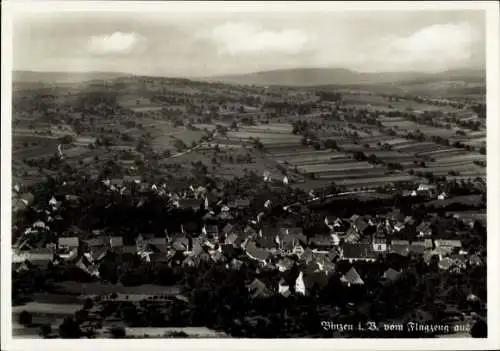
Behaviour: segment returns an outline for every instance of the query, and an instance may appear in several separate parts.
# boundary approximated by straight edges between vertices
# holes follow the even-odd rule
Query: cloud
[[[144,51],[147,45],[147,39],[135,33],[129,33],[115,32],[108,35],[92,36],[88,42],[88,50],[91,54],[98,55],[123,55],[140,52]]]
[[[302,51],[308,40],[307,34],[302,31],[293,29],[284,29],[276,31],[265,30],[257,26],[246,23],[239,23],[229,22],[222,25],[215,27],[210,34],[210,39],[214,41],[219,47],[219,53],[233,55],[257,54],[263,52],[270,53],[296,54]]]
[[[396,64],[421,65],[427,64],[438,69],[445,68],[469,61],[473,57],[474,46],[480,38],[479,34],[469,23],[450,23],[446,24],[437,24],[422,28],[410,35],[397,37],[393,36],[383,39],[380,45],[387,48],[386,53],[389,62]]]

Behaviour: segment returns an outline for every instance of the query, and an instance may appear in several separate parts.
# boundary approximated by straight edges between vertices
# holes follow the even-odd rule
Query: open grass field
[[[371,108],[382,111],[426,111],[443,110],[451,112],[458,111],[457,109],[446,106],[437,106],[425,103],[422,103],[411,100],[401,99],[398,101],[391,101],[387,98],[379,95],[371,94],[345,94],[343,97],[344,104],[348,106],[363,108]]]
[[[228,337],[225,333],[216,331],[205,327],[178,327],[156,328],[152,327],[146,328],[134,328],[128,327],[125,328],[127,337],[138,338],[142,338],[146,335],[151,338],[161,338],[170,333],[177,333],[182,332],[193,338],[215,338]]]
[[[487,214],[485,210],[481,211],[472,211],[454,212],[450,214],[459,216],[462,220],[466,221],[476,221],[476,220],[480,222],[484,225],[486,225],[487,221]]]
[[[63,321],[65,317],[73,315],[77,311],[81,309],[83,305],[83,301],[78,300],[71,296],[66,296],[46,294],[38,294],[34,297],[37,301],[12,307],[12,332],[14,338],[40,338],[38,325],[47,324],[51,325],[52,330],[56,330]],[[33,326],[27,327],[19,324],[19,316],[22,311],[26,311],[32,314],[32,322]]]
[[[176,295],[180,293],[181,291],[180,287],[176,286],[164,286],[148,284],[149,285],[133,286],[128,286],[109,284],[100,282],[82,283],[70,281],[67,281],[56,284],[61,294],[99,295],[102,295],[114,293],[121,294],[169,294]]]
[[[457,196],[449,199],[441,200],[433,200],[426,203],[426,206],[442,207],[447,206],[453,204],[462,204],[472,206],[478,206],[480,205],[482,196],[480,195],[469,195],[465,196]]]
[[[184,127],[174,127],[173,125],[166,123],[159,123],[152,126],[147,127],[146,131],[150,132],[152,137],[151,143],[155,151],[160,152],[167,150],[175,150],[180,141],[189,148],[193,142],[197,143],[206,134],[201,130],[190,130]]]

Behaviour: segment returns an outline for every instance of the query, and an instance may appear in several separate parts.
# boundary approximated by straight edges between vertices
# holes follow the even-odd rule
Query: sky
[[[359,11],[300,13],[269,12],[239,13],[218,12],[190,14],[108,12],[86,12],[46,13],[16,15],[13,19],[13,68],[17,70],[89,72],[100,71],[182,77],[202,77],[279,69],[324,67],[349,69],[365,72],[383,72],[410,71],[435,72],[458,68],[479,67],[485,65],[485,13],[479,10],[413,11]]]

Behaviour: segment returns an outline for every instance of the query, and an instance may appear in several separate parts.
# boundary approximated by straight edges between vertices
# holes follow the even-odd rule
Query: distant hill
[[[205,81],[220,82],[225,83],[264,86],[303,86],[348,85],[346,86],[367,85],[389,85],[398,83],[408,85],[414,82],[417,84],[445,81],[464,81],[467,83],[480,83],[485,81],[485,77],[484,70],[474,69],[452,70],[435,74],[416,72],[396,72],[374,73],[365,73],[344,69],[316,68],[300,68],[298,69],[291,69],[267,71],[237,75],[230,75],[201,78]]]
[[[75,83],[79,83],[94,80],[110,80],[125,76],[127,75],[123,73],[107,72],[51,72],[29,71],[12,71],[12,80],[14,84],[24,83],[41,84],[54,84]]]

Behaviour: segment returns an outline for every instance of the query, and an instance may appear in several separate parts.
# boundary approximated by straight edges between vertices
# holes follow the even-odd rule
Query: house
[[[347,284],[347,286],[358,285],[363,285],[364,283],[360,276],[354,267],[352,267],[348,272],[343,275],[340,279],[342,283]]]
[[[227,235],[225,239],[225,244],[236,246],[236,242],[239,236],[239,235],[235,233],[231,233]]]
[[[291,292],[289,286],[283,278],[282,278],[278,284],[278,293],[285,297],[289,297],[291,294]]]
[[[298,244],[296,244],[292,251],[292,253],[296,255],[297,257],[301,258],[305,250],[304,249],[302,245]]]
[[[186,209],[196,209],[196,210],[200,208],[202,204],[199,199],[189,198],[183,198],[178,200],[179,208]]]
[[[145,241],[147,246],[154,251],[166,251],[167,247],[167,242],[166,238],[157,237],[153,237],[153,238],[148,239]],[[189,239],[188,242],[189,244]]]
[[[225,261],[227,259],[221,251],[220,252],[221,248],[217,249],[219,250],[212,250],[209,252],[211,260],[216,263]]]
[[[482,266],[483,264],[483,260],[477,255],[470,255],[469,260],[469,264],[472,266]]]
[[[420,242],[412,242],[409,247],[408,252],[417,255],[424,255],[425,251],[427,250],[424,243]]]
[[[360,216],[356,214],[353,214],[349,219],[350,222],[353,223],[360,218]]]
[[[91,247],[90,254],[91,256],[93,261],[99,261],[103,259],[106,255],[108,253],[108,249],[104,247],[93,247],[92,249]]]
[[[332,261],[330,257],[330,253],[326,253],[328,254],[316,254],[313,261],[316,265],[317,266],[314,272],[320,272],[327,273],[331,272],[335,270],[335,265]]]
[[[359,233],[353,228],[352,227],[348,229],[344,238],[344,242],[349,243],[355,243],[359,241],[360,237]]]
[[[389,269],[385,271],[382,277],[384,280],[392,282],[398,280],[402,273],[402,272],[394,270],[393,268],[389,268]]]
[[[34,200],[34,195],[31,193],[25,193],[21,195],[16,199],[12,201],[13,208],[13,212],[23,210],[27,208],[33,204]]]
[[[432,250],[433,248],[433,244],[432,239],[423,239],[425,240],[420,240],[412,241],[411,246],[417,246],[421,247],[425,250]]]
[[[421,223],[416,227],[417,236],[422,237],[428,237],[432,236],[432,231],[431,224],[428,222],[425,221]]]
[[[341,249],[342,248],[336,247],[335,247],[331,249],[328,254],[328,258],[330,262],[335,262],[339,259],[340,259],[342,254]]]
[[[244,209],[250,206],[250,200],[245,198],[240,198],[229,202],[227,206],[231,209]]]
[[[284,258],[277,263],[276,266],[280,272],[284,272],[290,270],[295,264],[295,262],[289,258]]]
[[[286,251],[290,251],[298,244],[307,245],[307,237],[303,233],[303,229],[298,227],[291,227],[289,228],[280,228],[277,235],[276,240],[280,248]]]
[[[387,242],[385,238],[375,237],[372,240],[373,251],[377,252],[378,253],[382,253],[387,251]]]
[[[331,233],[330,236],[330,238],[332,242],[333,246],[338,246],[340,243],[340,238],[338,234],[336,233]]]
[[[202,220],[206,222],[207,221],[215,221],[217,218],[214,213],[210,211],[211,212],[207,212],[204,216],[203,214]]]
[[[387,216],[390,220],[394,221],[398,221],[400,222],[404,221],[405,215],[399,209],[395,209],[387,214]]]
[[[222,228],[221,232],[225,235],[227,235],[233,233],[236,228],[232,225],[232,224],[228,223]]]
[[[371,244],[365,243],[360,243],[352,244],[344,243],[341,248],[341,258],[345,260],[354,261],[375,261],[377,257],[377,253],[373,249]]]
[[[262,281],[257,278],[255,278],[247,287],[249,292],[251,296],[251,298],[255,298],[264,297],[269,295],[267,287]]]
[[[123,247],[123,237],[119,236],[111,236],[113,237],[109,237],[109,246],[112,248],[119,248]]]
[[[370,224],[362,218],[360,217],[353,222],[353,227],[358,233],[363,234],[364,234],[366,230],[370,227]]]
[[[394,231],[398,232],[402,231],[405,227],[405,224],[403,222],[399,222],[399,221],[395,223],[393,227]]]
[[[444,200],[448,197],[446,193],[444,192],[442,192],[442,193],[438,195],[437,199],[440,200]]]
[[[434,241],[436,248],[443,248],[458,249],[462,247],[461,241],[459,240],[449,240],[437,239]]]
[[[311,248],[305,248],[300,258],[303,262],[308,263],[313,260],[313,252]]]
[[[219,229],[217,225],[206,225],[206,232],[208,236],[213,237],[218,237],[219,235]]]
[[[330,236],[320,235],[315,235],[315,236],[309,239],[309,246],[313,248],[328,250],[332,248],[333,246],[333,242],[331,237]]]
[[[431,184],[423,184],[423,183],[419,185],[417,189],[418,192],[431,191],[436,189],[436,186]]]
[[[222,211],[224,212],[219,213],[218,218],[218,219],[222,220],[226,221],[224,220],[229,220],[233,219],[233,216],[228,212]]]
[[[253,236],[257,235],[257,233],[255,229],[249,225],[248,225],[244,228],[243,233],[250,237]]]
[[[54,253],[50,250],[46,249],[33,249],[29,251],[22,251],[12,250],[12,264],[19,264],[28,261],[31,265],[38,266],[44,266],[48,265],[48,263],[52,261],[54,257]]]
[[[228,265],[230,269],[237,270],[238,270],[242,267],[243,263],[241,260],[237,259],[233,259]]]
[[[77,248],[79,245],[79,238],[77,237],[62,237],[58,238],[58,247],[61,248],[66,248],[70,249]]]
[[[456,265],[459,269],[465,270],[467,266],[468,260],[466,255],[462,254],[453,254],[455,255],[451,255],[450,258],[453,259]]]
[[[87,239],[83,241],[85,245],[86,245],[90,248],[102,247],[106,245],[106,241],[104,237],[96,237],[98,238],[93,238]]]
[[[408,240],[392,240],[390,244],[389,251],[390,253],[394,253],[403,256],[407,256],[409,253],[410,249],[410,245]]]
[[[447,270],[445,271],[451,270],[454,265],[455,267],[455,263],[454,260],[448,257],[445,257],[439,261],[438,267],[443,270]]]
[[[406,226],[413,226],[415,223],[415,219],[411,216],[406,216],[403,221],[403,222],[405,225]]]
[[[265,229],[259,232],[259,236],[255,239],[255,241],[258,247],[269,250],[270,249],[275,248],[278,246],[278,242],[276,240],[276,236],[273,236],[274,231],[271,229],[267,228],[267,230]]]
[[[233,245],[238,248],[238,247],[244,249],[244,248],[250,239],[248,238],[251,238],[244,233],[239,233],[238,236],[234,242]]]
[[[262,264],[266,264],[271,255],[267,250],[257,247],[254,241],[249,241],[245,247],[245,251],[248,257],[261,263]]]
[[[330,216],[326,215],[324,221],[325,225],[330,226],[334,226],[336,221],[338,220],[338,217]]]
[[[189,251],[189,247],[190,243],[188,238],[184,236],[180,236],[180,237],[175,238],[172,243],[172,248],[177,251],[183,251],[181,252],[188,251]]]
[[[303,272],[301,271],[298,276],[295,283],[295,293],[302,295],[305,295],[306,293],[306,289],[303,277]]]

